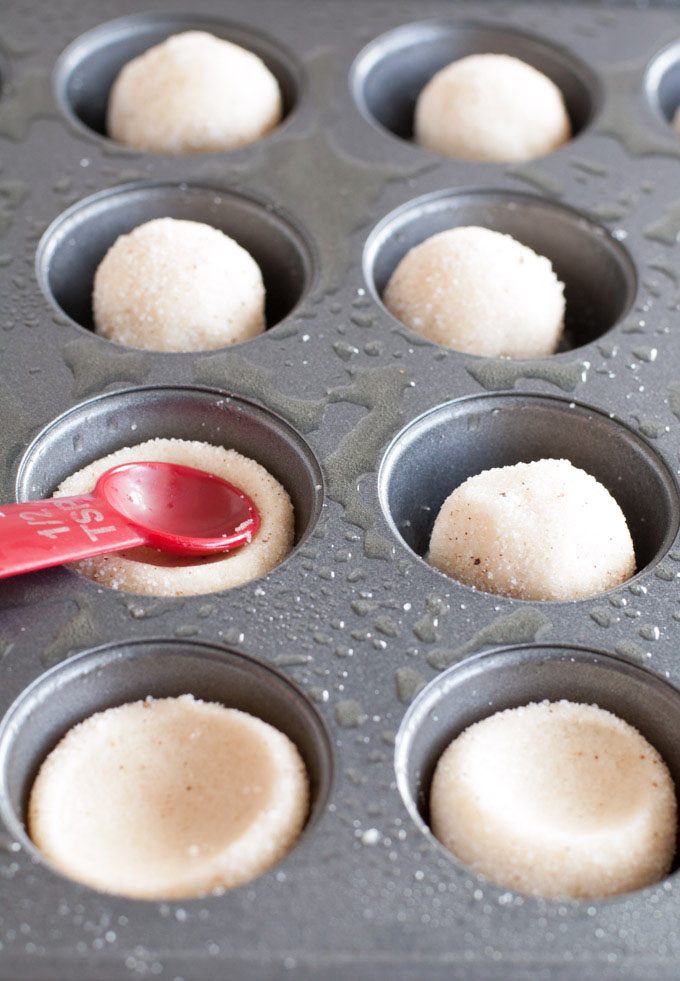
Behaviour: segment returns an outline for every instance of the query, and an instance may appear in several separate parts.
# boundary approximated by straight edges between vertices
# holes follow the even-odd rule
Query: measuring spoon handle
[[[146,540],[144,532],[130,524],[103,499],[93,494],[87,494],[18,504],[0,505],[0,578],[2,578],[145,544]]]

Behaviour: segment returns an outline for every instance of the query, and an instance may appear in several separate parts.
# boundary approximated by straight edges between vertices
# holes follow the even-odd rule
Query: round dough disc
[[[430,810],[432,830],[442,843],[462,861],[500,885],[520,892],[552,898],[597,898],[641,889],[660,880],[669,872],[676,846],[677,812],[675,789],[669,770],[659,754],[636,729],[613,714],[594,705],[547,701],[501,712],[471,726],[451,743],[439,760],[432,780]]]
[[[160,351],[202,351],[239,343],[261,334],[265,328],[265,292],[260,268],[248,252],[220,230],[199,222],[161,217],[142,224],[129,233],[119,236],[96,269],[93,288],[93,315],[96,332],[114,342],[138,348]]]
[[[174,439],[156,439],[120,450],[96,461],[64,480],[55,493],[54,497],[89,493],[105,470],[123,463],[138,461],[163,461],[185,465],[213,473],[227,480],[243,490],[258,507],[261,522],[259,530],[251,543],[221,555],[202,557],[179,557],[142,547],[83,560],[70,566],[77,572],[104,585],[133,593],[161,596],[185,596],[219,591],[239,585],[263,575],[282,561],[292,549],[294,536],[294,512],[288,493],[263,466],[233,450],[200,442]]]
[[[258,56],[239,46],[201,31],[189,31],[171,37],[130,61],[122,68],[111,89],[107,113],[107,132],[112,139],[139,150],[165,154],[218,153],[251,144],[269,133],[280,121],[282,114],[282,98],[277,80]]]
[[[401,260],[390,279],[383,296],[386,308],[405,325],[428,339],[463,352],[494,357],[538,357],[555,353],[563,330],[565,308],[564,287],[555,274],[550,261],[508,235],[477,226],[460,226],[435,234],[410,250]]]
[[[157,899],[187,898],[233,887],[253,879],[281,859],[297,840],[307,816],[309,793],[306,772],[298,750],[285,734],[250,714],[184,695],[174,698],[148,699],[99,712],[72,728],[45,760],[32,787],[28,812],[29,833],[39,849],[65,874],[96,889],[136,898]]]
[[[415,140],[420,146],[449,157],[478,161],[512,162],[536,158],[553,152],[571,138],[571,125],[561,91],[547,76],[517,58],[500,54],[476,54],[455,61],[436,73],[421,92],[416,103],[414,126]]]
[[[632,540],[622,510],[609,492],[592,476],[565,460],[544,460],[491,469],[467,479],[445,501],[435,521],[430,542],[429,563],[455,579],[483,591],[528,600],[573,600],[600,593],[629,579],[635,573],[635,558]]]

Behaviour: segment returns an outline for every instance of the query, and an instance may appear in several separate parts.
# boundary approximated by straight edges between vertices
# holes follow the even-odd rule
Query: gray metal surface
[[[462,726],[489,710],[540,697],[577,697],[613,708],[650,735],[677,776],[680,672],[679,420],[680,142],[667,121],[680,97],[680,13],[672,7],[447,2],[275,0],[204,0],[196,17],[178,0],[148,0],[143,16],[131,0],[0,4],[0,501],[40,496],[89,459],[156,434],[211,439],[249,452],[282,479],[296,501],[298,545],[288,560],[266,577],[229,592],[178,600],[115,593],[60,568],[1,584],[0,593],[0,816],[0,977],[7,979],[513,978],[678,977],[680,890],[677,874],[641,893],[594,903],[550,902],[514,895],[472,874],[440,849],[423,827],[422,791],[438,747]],[[62,878],[35,853],[20,825],[27,787],[42,755],[74,720],[125,698],[183,690],[230,700],[273,720],[297,739],[316,786],[314,819],[287,860],[251,884],[222,896],[177,903],[136,902],[99,894]],[[421,558],[436,508],[451,485],[479,468],[545,455],[565,455],[595,473],[620,501],[631,524],[641,571],[623,588],[576,603],[532,604],[474,592],[431,569]],[[96,262],[119,233],[161,213],[207,221],[234,234],[261,262],[268,290],[268,333],[229,351],[165,355],[120,348],[92,334],[89,289]],[[508,231],[547,254],[565,281],[570,312],[565,350],[545,360],[512,362],[466,356],[426,342],[393,321],[378,294],[404,250],[438,228],[470,220]],[[106,92],[121,63],[178,29],[205,27],[261,53],[281,81],[288,116],[263,142],[228,154],[173,158],[127,151],[101,134]],[[408,142],[413,99],[424,78],[456,55],[492,46],[535,63],[563,86],[577,136],[553,156],[514,166],[440,159]]]

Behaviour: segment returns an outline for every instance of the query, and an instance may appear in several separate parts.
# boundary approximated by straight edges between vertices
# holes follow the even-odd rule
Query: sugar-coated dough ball
[[[535,462],[490,469],[469,478],[449,495],[436,518],[430,541],[429,562],[444,573],[479,590],[527,600],[575,600],[618,586],[635,574],[634,546],[622,510],[612,496],[595,478],[565,460],[543,459]]]
[[[244,712],[185,696],[130,703],[95,714],[71,729],[44,761],[32,788],[28,812],[28,830],[37,847],[65,874],[96,889],[136,898],[157,899],[188,898],[241,885],[262,873],[284,856],[297,840],[306,819],[309,796],[307,775],[300,754],[290,739],[274,727]]]
[[[552,153],[571,138],[571,126],[561,91],[551,80],[538,70],[516,58],[500,54],[477,54],[455,61],[436,73],[421,92],[416,103],[414,126],[415,141],[423,147],[446,156],[467,160],[506,162],[527,160]]]
[[[107,132],[112,139],[139,150],[168,154],[218,153],[250,144],[262,138],[278,124],[282,115],[282,100],[278,82],[259,57],[239,46],[201,31],[190,31],[171,37],[130,61],[122,68],[111,89],[107,114]]]
[[[236,344],[261,334],[265,328],[265,292],[260,268],[248,252],[220,230],[199,222],[160,217],[142,224],[129,233],[119,236],[96,269],[93,288],[93,315],[96,332],[114,342],[138,348],[161,351],[201,351]]]
[[[546,701],[503,711],[469,727],[448,746],[436,766],[431,787],[430,811],[433,834],[457,857],[501,886],[524,893],[554,898],[590,899],[624,893],[651,885],[669,873],[676,847],[677,811],[675,788],[669,770],[656,749],[629,723],[594,705]]]
[[[261,525],[252,542],[232,551],[208,557],[179,557],[142,547],[83,560],[70,566],[77,572],[104,585],[133,593],[162,596],[185,596],[219,591],[245,583],[266,573],[282,561],[292,549],[294,534],[294,512],[289,496],[279,482],[259,463],[233,450],[201,442],[172,439],[156,439],[120,450],[93,462],[62,482],[54,496],[77,495],[92,491],[98,479],[106,470],[123,463],[139,461],[166,461],[208,471],[234,484],[249,496],[259,511]]]
[[[555,274],[550,261],[508,235],[477,226],[461,226],[435,234],[410,250],[401,260],[390,279],[383,296],[384,304],[394,316],[411,329],[433,341],[460,351],[485,356],[527,358],[545,356],[555,352],[563,330],[565,308],[564,287]]]

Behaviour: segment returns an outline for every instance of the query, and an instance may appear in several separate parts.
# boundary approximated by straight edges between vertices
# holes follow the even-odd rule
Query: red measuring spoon
[[[260,526],[258,509],[243,491],[217,476],[194,468],[163,462],[135,462],[117,466],[103,473],[91,494],[0,506],[0,578],[98,555],[144,545],[176,555],[206,555],[229,550],[250,542]]]

